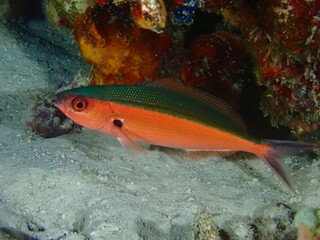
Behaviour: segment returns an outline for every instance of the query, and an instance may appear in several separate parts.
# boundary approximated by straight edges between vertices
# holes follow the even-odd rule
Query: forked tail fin
[[[265,140],[265,144],[271,147],[263,153],[257,155],[274,171],[281,180],[290,190],[294,191],[294,188],[291,177],[287,169],[287,168],[283,162],[282,158],[284,155],[293,153],[301,151],[312,150],[319,147],[319,145],[309,143],[292,141],[270,140]]]

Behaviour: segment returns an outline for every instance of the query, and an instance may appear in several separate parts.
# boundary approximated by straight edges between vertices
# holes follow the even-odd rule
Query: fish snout
[[[52,102],[55,106],[59,106],[60,105],[65,101],[67,97],[66,96],[61,94],[57,94],[52,101]]]

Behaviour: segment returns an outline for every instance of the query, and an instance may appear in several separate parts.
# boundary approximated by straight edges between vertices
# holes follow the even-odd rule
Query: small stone
[[[315,209],[307,207],[300,209],[296,214],[294,218],[294,222],[297,228],[302,221],[309,229],[315,229],[319,223],[319,221],[316,215]]]

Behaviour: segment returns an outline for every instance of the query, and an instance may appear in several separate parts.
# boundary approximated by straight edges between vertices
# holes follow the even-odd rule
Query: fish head
[[[101,100],[91,97],[81,95],[77,95],[69,94],[63,92],[56,95],[52,102],[58,108],[68,117],[78,124],[87,128],[94,130],[98,130],[104,127],[108,123],[111,118],[112,112],[110,102]]]

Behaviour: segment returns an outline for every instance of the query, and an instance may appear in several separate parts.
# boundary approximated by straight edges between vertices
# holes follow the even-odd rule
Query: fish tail
[[[270,140],[264,140],[265,146],[264,150],[263,152],[255,154],[259,157],[272,169],[281,180],[293,193],[295,189],[292,180],[291,176],[285,165],[283,161],[283,156],[289,154],[294,153],[300,151],[312,150],[320,146],[318,145],[309,143],[292,141]]]

